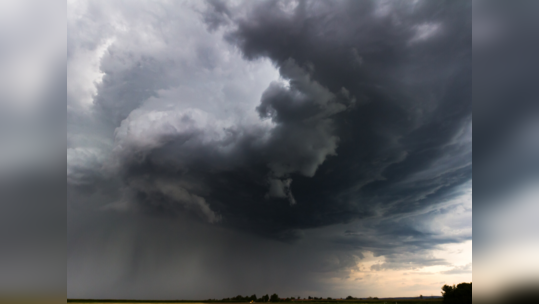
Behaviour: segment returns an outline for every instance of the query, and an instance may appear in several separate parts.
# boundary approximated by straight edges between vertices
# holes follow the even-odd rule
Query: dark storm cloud
[[[273,82],[265,91],[256,110],[262,120],[272,120],[272,127],[211,124],[203,112],[192,110],[176,114],[154,114],[137,109],[143,101],[183,78],[175,75],[179,63],[141,56],[132,67],[120,72],[108,73],[107,66],[113,66],[118,52],[113,47],[101,63],[106,74],[95,101],[96,109],[114,125],[123,120],[115,132],[114,164],[125,183],[127,195],[142,204],[145,211],[154,206],[165,213],[178,207],[191,210],[210,222],[222,220],[222,224],[270,235],[297,237],[302,229],[347,222],[380,212],[387,214],[411,212],[439,202],[456,188],[471,179],[471,55],[470,8],[468,2],[400,3],[383,7],[373,2],[338,2],[324,3],[301,1],[296,5],[271,1],[245,5],[240,15],[238,7],[227,8],[226,3],[212,2],[203,19],[215,27],[210,15],[218,13],[231,17],[236,26],[225,34],[229,41],[240,48],[247,60],[268,56],[279,69],[283,82]],[[164,190],[165,185],[181,185],[184,195]]]
[[[226,34],[230,42],[240,47],[245,57],[249,59],[268,57],[278,66],[281,76],[290,83],[273,83],[265,91],[257,108],[261,119],[272,119],[274,128],[247,135],[240,126],[215,141],[196,144],[203,137],[202,133],[173,134],[152,149],[140,164],[128,165],[127,179],[138,174],[160,175],[170,164],[159,164],[169,155],[185,154],[190,160],[181,159],[182,164],[189,168],[189,173],[168,173],[167,179],[198,181],[211,190],[205,196],[210,206],[223,216],[224,223],[255,230],[287,231],[350,221],[384,210],[386,214],[410,212],[438,202],[455,188],[471,179],[471,19],[469,2],[422,2],[418,4],[402,3],[382,8],[371,2],[339,2],[325,3],[301,1],[295,6],[281,7],[280,2],[270,1],[247,5],[240,17],[231,15],[237,27]],[[218,146],[230,145],[233,152],[221,153]],[[217,6],[214,2],[207,14],[214,14]],[[278,201],[286,197],[293,208]],[[231,12],[219,3],[218,11]],[[260,137],[268,138],[257,143]]]
[[[78,78],[98,79],[90,86],[68,92],[68,291],[75,295],[92,294],[115,282],[119,285],[100,295],[133,294],[131,286],[145,283],[144,274],[159,277],[151,287],[137,289],[135,297],[171,297],[170,278],[184,282],[183,294],[199,298],[206,292],[194,287],[209,277],[221,282],[211,294],[243,293],[247,285],[256,293],[268,293],[264,286],[292,293],[296,290],[331,291],[331,285],[322,279],[346,279],[368,251],[386,261],[370,268],[375,271],[390,269],[412,269],[449,263],[428,253],[441,245],[460,243],[471,239],[469,210],[456,211],[459,197],[471,195],[471,15],[469,2],[378,2],[356,1],[322,2],[296,1],[228,2],[210,1],[201,8],[189,2],[166,7],[139,3],[112,17],[96,2],[87,4],[95,17],[75,19],[67,43],[74,48],[68,67],[95,60],[94,69],[103,73]],[[102,37],[75,34],[94,22],[110,23]],[[281,79],[249,68],[270,59]],[[433,220],[462,212],[441,227]],[[175,263],[174,273],[162,268],[164,261]],[[193,260],[200,262],[195,270],[183,262]],[[254,88],[257,78],[264,79],[263,87]],[[98,271],[86,265],[101,265]],[[105,248],[102,254],[91,248]]]

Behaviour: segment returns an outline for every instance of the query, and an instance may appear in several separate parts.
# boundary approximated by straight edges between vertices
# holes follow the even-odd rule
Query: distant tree
[[[278,295],[275,293],[272,295],[271,294],[270,301],[273,302],[279,302],[279,300],[280,300]]]
[[[249,299],[252,301],[257,301],[257,297],[256,294],[253,294]]]
[[[375,300],[376,300],[380,299],[377,297],[372,298]]]
[[[351,300],[355,299],[351,296],[349,296],[345,298],[347,299],[345,300]]]
[[[237,296],[232,299],[239,302],[245,301],[244,297],[240,295]]]
[[[446,304],[451,304],[455,303],[464,304],[472,304],[472,283],[461,283],[456,286],[454,284],[453,286],[445,285],[442,287],[443,303]]]
[[[332,298],[330,297],[326,298],[329,300],[332,300]]]
[[[266,295],[263,296],[262,299],[263,302],[268,302],[269,301],[269,297],[267,293]]]
[[[307,299],[312,300],[312,297],[310,296],[307,297],[309,298]]]
[[[423,299],[423,296],[421,294],[419,298],[422,299]]]

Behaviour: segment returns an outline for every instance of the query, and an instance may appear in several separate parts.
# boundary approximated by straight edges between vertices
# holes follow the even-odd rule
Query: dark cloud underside
[[[471,143],[465,136],[471,136],[471,55],[470,8],[467,2],[426,2],[414,7],[405,3],[395,12],[377,16],[375,3],[361,1],[325,3],[302,1],[290,12],[286,12],[274,1],[249,5],[245,16],[233,18],[238,27],[224,34],[231,43],[237,45],[249,61],[268,56],[279,69],[282,77],[289,81],[289,86],[273,83],[265,91],[257,108],[261,119],[269,119],[276,123],[265,142],[257,143],[262,134],[244,129],[234,130],[225,138],[233,143],[233,152],[223,155],[216,151],[217,146],[200,145],[189,148],[188,173],[173,171],[163,159],[173,155],[178,156],[187,148],[185,135],[168,138],[167,144],[151,150],[141,163],[127,163],[124,178],[129,181],[143,175],[174,180],[189,180],[203,184],[208,191],[204,196],[212,209],[223,216],[223,224],[271,234],[344,222],[371,215],[381,207],[386,214],[410,212],[441,201],[455,188],[471,179]]]

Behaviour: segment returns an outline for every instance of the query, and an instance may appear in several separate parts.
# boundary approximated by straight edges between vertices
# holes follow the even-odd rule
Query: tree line
[[[346,298],[335,298],[329,297],[325,298],[321,297],[313,297],[309,296],[306,298],[294,297],[281,298],[275,293],[270,296],[267,294],[261,297],[257,297],[256,294],[249,296],[243,296],[239,295],[235,297],[228,298],[224,298],[220,301],[229,302],[283,302],[311,300],[331,300],[329,301],[336,300],[363,300],[363,298],[357,298],[350,296]],[[371,299],[378,300],[378,297],[368,297],[367,299]],[[211,299],[209,301],[217,301]]]
[[[275,293],[270,296],[267,294],[261,297],[257,297],[256,294],[249,296],[243,296],[239,295],[235,297],[222,299],[221,301],[228,302],[286,302],[302,300],[330,300],[328,301],[337,300],[378,300],[378,297],[358,298],[350,296],[344,298],[334,299],[330,297],[325,298],[319,297],[312,297],[310,296],[306,298],[294,297],[281,298]],[[459,283],[461,284],[450,286],[445,284],[442,288],[443,304],[451,304],[455,303],[464,304],[472,303],[472,283]],[[423,299],[422,294],[419,298]],[[210,300],[211,301],[217,301],[215,300]]]
[[[443,302],[445,304],[451,304],[455,303],[464,304],[472,304],[472,282],[469,283],[461,283],[455,286],[444,285],[442,288]]]

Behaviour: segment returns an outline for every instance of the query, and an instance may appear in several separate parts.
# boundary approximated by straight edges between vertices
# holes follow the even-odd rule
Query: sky
[[[439,295],[443,285],[472,281],[472,3],[463,1],[67,1],[67,294],[68,298],[202,299],[277,293],[281,296],[368,297]]]
[[[277,293],[281,296],[347,297],[440,295],[441,285],[472,281],[472,248],[475,262],[474,298],[491,303],[506,291],[520,293],[523,285],[535,290],[539,284],[539,223],[536,219],[539,183],[539,119],[537,1],[114,1],[0,0],[0,277],[0,295],[52,295],[75,298],[201,299]],[[472,194],[472,111],[475,125],[475,190]]]
[[[529,39],[534,18],[533,10],[499,4],[486,5],[484,1],[292,1],[45,1],[0,1],[0,293],[66,293],[68,298],[201,299],[278,293],[282,297],[383,297],[440,295],[442,285],[472,281],[472,107],[476,121],[476,183],[475,250],[484,290],[505,282],[499,279],[539,270],[533,258],[537,227],[533,218],[537,210],[538,153],[535,74],[537,45]]]

